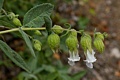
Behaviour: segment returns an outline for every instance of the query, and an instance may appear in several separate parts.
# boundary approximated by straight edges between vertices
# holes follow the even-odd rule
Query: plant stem
[[[7,12],[2,8],[3,13],[7,16]]]
[[[0,34],[3,34],[12,32],[19,31],[19,28],[13,28],[13,29],[2,31],[0,31]],[[20,28],[24,31],[33,30],[46,30],[46,28],[44,27],[40,28]],[[73,30],[65,29],[63,28],[64,31],[71,31]],[[76,31],[77,33],[81,33],[82,32]],[[54,27],[54,29],[55,29],[55,28]],[[57,29],[57,28],[56,27],[56,29]]]
[[[3,34],[11,32],[19,31],[19,28],[15,28],[13,29],[2,31],[0,31],[0,34]],[[25,31],[32,30],[45,30],[47,28],[43,27],[44,28],[20,28]]]

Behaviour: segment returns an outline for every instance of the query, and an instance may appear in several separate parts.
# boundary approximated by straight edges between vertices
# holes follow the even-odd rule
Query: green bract
[[[104,51],[105,47],[103,42],[102,39],[98,38],[95,38],[94,43],[94,47],[101,53]]]
[[[40,41],[35,39],[34,41],[33,39],[34,43],[34,48],[39,51],[41,51],[41,47],[42,45]]]
[[[53,29],[53,33],[54,32],[57,34],[61,34],[63,32],[63,28],[62,27],[58,25],[54,25],[52,29]]]
[[[17,18],[13,18],[13,23],[17,26],[19,27],[22,26],[22,25],[19,19]]]
[[[91,53],[92,49],[92,41],[91,36],[87,34],[83,34],[81,38],[81,39],[80,43],[85,52],[87,51],[87,48]]]
[[[78,42],[77,37],[73,36],[69,36],[66,40],[66,44],[70,51],[74,51],[77,50]]]
[[[48,37],[47,41],[49,46],[52,48],[50,49],[55,49],[59,47],[60,43],[60,37],[56,34],[50,34]]]

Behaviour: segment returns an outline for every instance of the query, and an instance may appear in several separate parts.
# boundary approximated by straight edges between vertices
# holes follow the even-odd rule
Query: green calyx
[[[104,40],[104,35],[102,33],[98,32],[96,33],[95,34],[95,38],[99,38],[103,40]]]
[[[75,29],[71,29],[71,34],[70,35],[77,37],[77,31]]]
[[[61,34],[63,32],[63,28],[62,27],[58,25],[54,25],[52,29],[53,29],[53,32],[57,34]]]
[[[34,47],[37,51],[41,51],[41,49],[42,43],[38,40],[34,39],[33,41],[34,45]]]
[[[12,19],[16,17],[16,15],[12,12],[11,12],[8,14],[8,18],[12,20]]]
[[[87,48],[91,53],[92,51],[92,41],[91,36],[87,34],[83,34],[80,41],[81,47],[85,50],[83,51],[87,52]]]
[[[102,40],[103,39],[97,38],[96,37],[93,43],[95,48],[101,53],[103,53],[103,52],[105,48],[104,44]]]
[[[60,37],[56,34],[50,34],[48,37],[47,41],[49,46],[52,48],[50,49],[55,49],[59,47],[60,43]]]
[[[15,25],[19,27],[22,26],[22,25],[19,19],[17,18],[13,18],[13,20],[12,20]]]
[[[78,42],[77,37],[73,36],[69,36],[66,40],[66,44],[69,50],[72,51],[76,51],[77,50]]]

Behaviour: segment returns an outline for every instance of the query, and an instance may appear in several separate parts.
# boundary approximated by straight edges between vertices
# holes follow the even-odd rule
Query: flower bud
[[[19,26],[23,26],[22,25],[19,19],[17,18],[13,18],[13,22],[15,25],[21,27]]]
[[[99,38],[95,38],[94,43],[93,43],[95,48],[100,52],[102,53],[104,51],[105,47],[103,41]]]
[[[63,28],[62,27],[58,25],[54,25],[52,29],[53,29],[53,33],[54,32],[57,34],[61,34],[63,32]]]
[[[16,17],[16,15],[12,12],[11,12],[8,14],[8,18],[12,20],[12,19]]]
[[[35,30],[34,34],[39,35],[39,36],[42,35],[40,31],[39,30]]]
[[[50,49],[55,49],[59,47],[60,43],[60,37],[56,34],[50,34],[48,37],[47,41],[49,46],[52,48]]]
[[[77,37],[77,33],[75,29],[71,29],[71,35]]]
[[[41,51],[41,47],[42,45],[40,41],[35,39],[33,40],[34,44],[34,48],[38,51]]]
[[[66,44],[70,51],[74,51],[77,50],[78,42],[77,38],[74,36],[69,36],[66,40]]]
[[[104,35],[99,32],[95,33],[95,38],[99,38],[103,40],[104,40]]]
[[[80,43],[82,48],[83,48],[86,53],[87,49],[91,52],[92,52],[92,40],[90,35],[86,34],[84,34],[81,38],[81,39]]]
[[[106,39],[108,36],[108,35],[105,31],[103,34]]]

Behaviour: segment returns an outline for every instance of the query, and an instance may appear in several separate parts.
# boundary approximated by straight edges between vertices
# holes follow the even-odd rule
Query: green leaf
[[[0,11],[1,11],[3,4],[4,0],[0,0]]]
[[[61,74],[68,74],[69,72],[68,67],[63,67],[60,69],[58,69],[58,72]]]
[[[52,56],[53,52],[52,53],[51,48],[50,50],[49,48],[45,50],[45,57],[49,58],[50,57]]]
[[[30,72],[30,70],[28,66],[24,60],[18,53],[13,50],[4,42],[0,40],[0,47],[3,52],[17,65],[28,72]]]
[[[60,76],[62,80],[72,80],[74,79],[66,74],[61,74]]]
[[[38,68],[32,72],[34,73],[32,74],[37,74],[44,70],[44,68],[42,67]]]
[[[32,44],[27,34],[20,28],[19,27],[19,31],[24,39],[27,45],[30,50],[31,53],[35,58],[36,56],[33,49]]]
[[[42,66],[44,69],[45,70],[49,72],[51,72],[51,73],[56,71],[54,67],[49,65],[42,65]]]
[[[73,75],[72,78],[75,80],[80,80],[86,73],[85,69],[84,71],[81,71]]]
[[[27,12],[24,17],[23,21],[23,25],[29,27],[40,27],[45,23],[44,18],[44,16],[50,16],[52,11],[53,11],[53,5],[48,3],[43,3],[45,4],[41,4],[34,7]]]
[[[24,80],[25,77],[25,80],[27,79],[28,80],[32,79],[33,80],[38,80],[38,79],[35,75],[25,72],[21,72],[18,77],[19,80]]]
[[[29,67],[30,65],[30,70],[33,72],[37,67],[37,57],[35,58],[32,57],[28,63]]]
[[[50,17],[48,16],[44,16],[45,23],[46,29],[48,33],[48,35],[52,33],[52,29],[51,31],[52,25],[52,21]]]
[[[39,79],[40,80],[46,80],[46,76],[48,76],[44,74],[40,74],[38,75]]]
[[[58,73],[56,72],[49,74],[48,75],[46,78],[46,80],[54,80],[58,77]]]
[[[79,28],[84,30],[84,28],[85,30],[90,20],[86,17],[80,17],[78,21]]]

